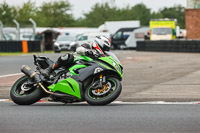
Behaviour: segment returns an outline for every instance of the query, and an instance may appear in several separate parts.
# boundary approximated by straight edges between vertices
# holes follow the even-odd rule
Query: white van
[[[137,41],[144,41],[145,40],[145,36],[147,36],[147,34],[150,29],[149,27],[143,27],[139,28],[133,31],[125,42],[125,45],[127,45],[123,48],[134,48],[134,50],[137,46]]]
[[[83,44],[87,43],[88,44],[92,44],[94,40],[95,37],[98,36],[104,36],[108,38],[109,40],[110,38],[110,33],[106,32],[96,32],[92,33],[86,33],[78,35],[76,41],[71,43],[69,49],[70,50],[76,51],[75,50],[76,48],[81,46]]]

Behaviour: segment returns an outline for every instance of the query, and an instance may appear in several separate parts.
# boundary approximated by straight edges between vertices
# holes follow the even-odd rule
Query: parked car
[[[98,36],[104,36],[108,38],[109,40],[110,38],[110,33],[106,32],[97,32],[93,33],[88,33],[80,34],[76,36],[76,41],[72,42],[69,47],[69,50],[71,50],[75,51],[77,47],[81,46],[81,45],[86,43],[88,44],[92,44],[92,41],[93,43],[95,37]]]
[[[64,50],[68,50],[69,48],[70,43],[74,41],[75,41],[76,38],[74,36],[64,35],[59,35],[54,43],[54,51],[55,53],[59,53]]]

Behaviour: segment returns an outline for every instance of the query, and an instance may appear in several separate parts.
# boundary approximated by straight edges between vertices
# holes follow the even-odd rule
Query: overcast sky
[[[152,11],[157,11],[161,8],[166,7],[170,7],[176,4],[179,4],[185,7],[186,7],[187,1],[188,0],[69,0],[69,1],[73,7],[72,6],[72,11],[73,15],[77,18],[82,16],[82,14],[90,11],[92,6],[96,3],[108,2],[115,1],[115,4],[116,6],[121,8],[127,6],[127,5],[132,6],[139,3],[144,3],[147,7],[152,9]],[[22,6],[24,2],[26,2],[29,0],[0,0],[0,4],[1,3],[4,1],[8,3],[10,5],[18,6]],[[36,7],[37,6],[41,5],[44,1],[47,2],[54,1],[58,1],[60,0],[30,0],[36,3]]]

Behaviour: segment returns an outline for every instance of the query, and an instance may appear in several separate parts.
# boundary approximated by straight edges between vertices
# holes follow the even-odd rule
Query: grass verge
[[[29,54],[37,54],[50,53],[55,53],[52,51],[47,51],[43,52],[31,52],[27,53],[17,52],[0,52],[0,56],[17,56]]]

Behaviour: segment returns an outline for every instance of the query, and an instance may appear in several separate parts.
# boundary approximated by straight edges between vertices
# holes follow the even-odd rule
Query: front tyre
[[[11,89],[10,94],[11,98],[13,101],[15,103],[19,105],[30,105],[38,101],[42,98],[44,93],[43,90],[36,85],[31,85],[31,86],[27,84],[28,78],[27,76],[24,76],[22,77],[15,82]]]
[[[112,102],[120,95],[122,88],[122,86],[119,80],[113,77],[109,77],[108,79],[107,77],[107,82],[102,89],[98,89],[94,90],[92,87],[92,85],[88,88],[87,88],[84,94],[85,98],[85,100],[86,100],[88,104],[93,105],[106,105]],[[95,82],[99,82],[97,81],[99,80],[95,81]]]

